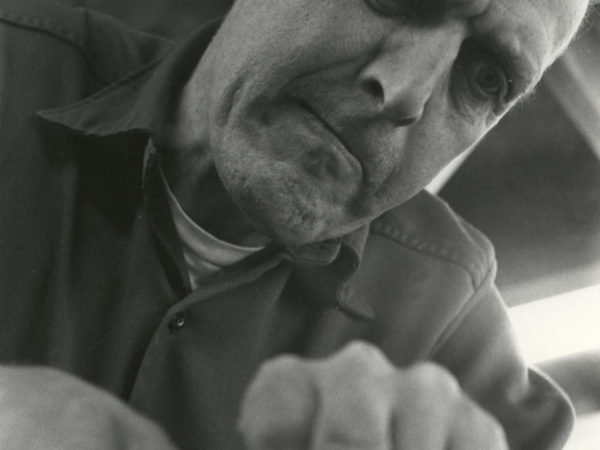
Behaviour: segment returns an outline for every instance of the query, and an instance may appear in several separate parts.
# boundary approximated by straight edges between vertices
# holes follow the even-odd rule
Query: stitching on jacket
[[[147,61],[133,68],[129,68],[124,71],[119,70],[115,67],[112,68],[107,65],[102,65],[99,59],[101,44],[98,43],[97,34],[89,33],[93,26],[90,26],[90,11],[85,8],[83,18],[86,23],[85,29],[87,32],[87,38],[85,48],[86,55],[89,57],[90,61],[94,61],[97,65],[94,66],[97,73],[101,72],[107,81],[107,83],[112,83],[116,80],[120,79],[128,73],[137,73],[140,67],[144,67],[156,61],[162,60],[165,52],[157,52],[156,57],[149,62]],[[161,38],[160,41],[165,45],[168,43],[172,44],[172,42]],[[152,37],[158,41],[158,36],[154,36]]]
[[[467,256],[467,252],[461,251],[458,247],[438,244],[424,239],[416,235],[407,233],[389,224],[383,224],[375,222],[371,227],[371,232],[393,240],[399,244],[419,252],[433,256],[446,261],[455,265],[466,271],[469,275],[474,289],[478,287],[491,265],[491,259],[481,247],[477,246],[481,251],[477,253],[473,252],[472,257]]]
[[[117,82],[108,85],[91,95],[78,102],[57,108],[45,109],[37,112],[47,120],[54,121],[53,116],[59,115],[85,106],[98,100],[99,99],[124,86],[133,85],[139,82],[144,74],[152,70],[161,60],[156,60],[142,67],[138,70],[131,73]],[[85,131],[77,124],[76,129],[80,131]],[[132,132],[137,130],[129,130]]]
[[[46,32],[55,37],[61,39],[77,48],[82,55],[84,60],[92,72],[103,84],[108,85],[124,74],[111,74],[97,65],[97,56],[94,50],[89,47],[84,37],[50,20],[41,18],[33,15],[15,14],[0,7],[0,20],[10,24],[30,28],[39,31]]]
[[[90,61],[90,65],[100,78],[108,84],[113,81],[119,78],[119,74],[115,71],[111,73],[108,68],[101,65],[98,60],[98,52],[91,34],[89,32],[90,28],[89,21],[89,15],[87,10],[84,10],[83,20],[85,21],[86,39],[84,52],[86,56]]]
[[[20,14],[14,14],[0,8],[0,17],[11,23],[13,22],[22,25],[36,29],[44,30],[63,38],[81,48],[84,48],[84,43],[80,36],[69,30],[50,20],[40,18],[36,16],[28,16]]]
[[[454,316],[449,320],[447,325],[442,331],[431,348],[430,354],[433,358],[439,350],[459,326],[461,322],[479,302],[477,301],[482,288],[495,274],[495,264],[491,264],[478,284],[474,286],[474,291],[464,304],[459,308]]]
[[[104,84],[109,84],[111,80],[106,79],[99,71],[94,63],[94,59],[87,50],[84,39],[79,35],[59,25],[52,21],[40,18],[36,16],[30,16],[19,14],[14,14],[0,8],[0,19],[10,24],[24,26],[39,31],[46,32],[55,37],[61,39],[69,44],[73,45],[82,55],[84,60],[93,74]]]

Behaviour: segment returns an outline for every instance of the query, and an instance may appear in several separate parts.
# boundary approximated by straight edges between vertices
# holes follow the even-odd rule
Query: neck
[[[197,70],[184,89],[170,121],[165,126],[162,131],[159,144],[163,150],[162,155],[163,171],[171,189],[188,216],[208,232],[224,241],[243,246],[258,246],[266,244],[269,239],[257,231],[247,217],[231,199],[221,181],[212,159],[212,152],[207,131],[208,118],[202,105],[206,105],[206,100],[201,92],[211,83],[195,83],[197,79],[210,80],[210,74],[202,74]]]
[[[190,218],[202,228],[217,238],[230,243],[245,246],[260,246],[269,242],[266,237],[257,232],[245,215],[231,199],[220,180],[217,172],[213,165],[208,165],[201,173],[197,172],[191,175],[186,165],[177,163],[177,158],[163,158],[163,169],[168,183],[179,202]]]

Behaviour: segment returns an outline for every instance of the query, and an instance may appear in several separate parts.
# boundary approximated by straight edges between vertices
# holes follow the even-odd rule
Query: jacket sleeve
[[[561,449],[567,440],[573,425],[574,417],[572,408],[565,394],[548,378],[538,370],[527,367],[517,345],[514,333],[502,299],[494,284],[495,267],[491,268],[477,290],[450,324],[434,349],[433,360],[445,366],[455,374],[464,391],[498,419],[504,427],[511,449],[535,450],[540,449]]]

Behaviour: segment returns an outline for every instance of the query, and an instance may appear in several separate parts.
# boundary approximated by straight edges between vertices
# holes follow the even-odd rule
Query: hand
[[[462,392],[454,378],[445,369],[430,363],[420,364],[404,370],[395,369],[379,350],[367,343],[353,343],[326,360],[309,361],[290,356],[284,356],[265,363],[249,388],[242,406],[239,427],[249,450],[444,450],[503,450],[508,448],[502,427]]]
[[[161,429],[150,421],[142,417],[116,398],[71,376],[57,370],[39,367],[0,367],[0,449],[57,450],[170,450],[175,449]]]

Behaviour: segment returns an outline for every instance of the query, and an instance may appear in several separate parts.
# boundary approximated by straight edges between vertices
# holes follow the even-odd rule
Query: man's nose
[[[397,126],[409,126],[421,118],[428,102],[437,86],[449,75],[462,41],[460,30],[420,30],[409,33],[401,30],[395,35],[390,36],[383,44],[379,52],[362,71],[359,78],[360,86],[375,102],[379,114]]]

